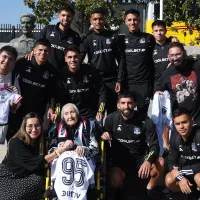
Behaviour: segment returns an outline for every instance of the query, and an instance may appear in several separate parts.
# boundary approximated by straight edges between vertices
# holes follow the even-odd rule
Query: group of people
[[[46,26],[41,32],[40,39],[36,40],[32,52],[28,55],[17,60],[18,53],[13,46],[4,46],[0,50],[0,143],[8,142],[8,151],[0,167],[0,197],[5,200],[32,200],[41,199],[44,187],[44,170],[45,164],[56,160],[60,164],[62,171],[55,176],[63,176],[61,185],[68,186],[67,191],[56,182],[58,197],[67,196],[76,198],[80,195],[77,191],[73,192],[75,187],[81,187],[92,178],[91,172],[88,179],[84,176],[98,161],[99,148],[98,143],[99,137],[109,142],[109,167],[107,175],[109,189],[106,198],[110,200],[115,198],[116,190],[125,187],[125,180],[128,178],[144,180],[144,191],[139,199],[161,199],[153,192],[161,175],[166,174],[165,183],[172,192],[181,192],[187,195],[200,188],[200,166],[199,130],[198,126],[200,117],[199,86],[200,82],[199,61],[188,60],[183,45],[165,36],[167,31],[165,21],[157,20],[152,23],[153,35],[139,31],[140,13],[134,9],[130,9],[125,12],[125,22],[130,32],[121,37],[109,30],[105,29],[106,19],[105,9],[97,8],[92,11],[90,21],[92,28],[82,39],[70,26],[76,12],[70,7],[65,7],[60,9],[58,14],[59,24]],[[173,130],[166,126],[163,133],[163,148],[169,151],[168,161],[169,171],[165,171],[166,162],[160,153],[158,138],[155,124],[147,115],[149,104],[154,93],[162,95],[165,90],[169,91],[174,124]],[[42,121],[47,111],[47,117],[55,123],[49,132],[49,155],[39,155],[40,140],[43,134]],[[73,154],[65,154],[65,152],[73,152],[80,157],[91,158],[93,165],[87,164],[87,160],[81,160],[76,157],[76,162],[64,157]],[[102,122],[105,116],[105,110],[107,114],[104,126]],[[73,172],[80,173],[80,177],[74,176]],[[87,54],[88,63],[83,62]],[[82,199],[86,198],[83,191]],[[75,183],[71,178],[76,179]],[[89,170],[85,170],[87,165]]]

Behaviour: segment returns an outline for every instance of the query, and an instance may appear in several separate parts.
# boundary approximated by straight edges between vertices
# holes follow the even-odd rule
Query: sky
[[[21,14],[28,13],[33,13],[31,9],[24,5],[24,1],[22,0],[0,0],[0,24],[9,24],[14,25],[19,24],[19,18]]]

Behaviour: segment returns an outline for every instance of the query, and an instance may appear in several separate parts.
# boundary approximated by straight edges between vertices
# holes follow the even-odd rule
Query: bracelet
[[[57,149],[55,152],[55,153],[57,156],[58,157],[61,155],[58,151]]]

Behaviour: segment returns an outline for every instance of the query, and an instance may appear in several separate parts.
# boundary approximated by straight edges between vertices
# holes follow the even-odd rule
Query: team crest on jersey
[[[83,77],[83,81],[84,83],[88,83],[89,81],[87,76],[85,74]]]
[[[52,33],[50,35],[51,37],[55,37],[54,33],[55,35],[55,32],[53,30]]]
[[[93,40],[93,46],[94,46],[98,45],[96,44],[96,40]]]
[[[108,37],[106,40],[106,44],[111,44],[111,41]]]
[[[142,133],[141,132],[140,128],[134,128],[134,134],[138,135]]]
[[[128,39],[125,39],[125,43],[128,44],[129,43]]]
[[[197,148],[194,142],[193,144],[192,142],[191,149],[192,147],[192,151],[197,152]]]
[[[43,75],[44,80],[45,79],[49,79],[49,75],[48,71],[45,71]]]
[[[145,42],[145,38],[141,38],[139,42],[142,44],[146,43]]]
[[[68,84],[72,83],[70,82],[70,78],[67,78],[67,84]]]
[[[69,37],[67,41],[69,45],[70,44],[73,44],[73,38],[71,37]]]

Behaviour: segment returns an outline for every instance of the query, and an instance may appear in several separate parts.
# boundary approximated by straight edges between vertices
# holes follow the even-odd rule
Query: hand
[[[58,115],[54,113],[54,110],[50,108],[47,113],[47,119],[49,119],[54,123],[57,121],[58,117]]]
[[[18,94],[18,89],[14,86],[9,86],[9,87],[14,93]]]
[[[192,187],[192,185],[187,178],[183,177],[181,180],[180,182],[179,180],[179,186],[182,192],[186,194],[190,194],[192,192],[190,188],[191,185]]]
[[[75,151],[78,155],[78,156],[82,157],[84,154],[84,148],[81,146],[77,146],[75,150]]]
[[[118,93],[121,91],[121,83],[117,82],[116,81],[115,92]]]
[[[61,145],[62,146],[58,148],[61,149],[61,153],[72,148],[74,144],[72,140],[67,140]],[[59,150],[59,152],[60,152],[60,151]]]
[[[111,141],[112,139],[112,137],[110,133],[108,132],[104,132],[101,137],[103,140]]]
[[[31,53],[24,56],[27,60],[32,60],[32,58],[34,55],[33,54],[33,50]]]
[[[101,113],[97,113],[96,118],[97,121],[99,121],[103,119],[103,114]]]
[[[139,177],[143,179],[148,178],[150,174],[151,167],[151,163],[147,161],[144,161],[144,162],[141,166],[138,172],[138,177]]]
[[[161,91],[156,91],[156,94],[163,95],[163,92]]]
[[[179,174],[178,167],[173,166],[173,170],[171,172],[174,178],[175,180],[176,178]]]

